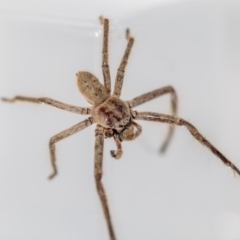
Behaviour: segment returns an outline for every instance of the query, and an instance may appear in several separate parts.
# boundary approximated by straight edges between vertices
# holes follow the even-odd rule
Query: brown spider
[[[204,145],[225,164],[230,167],[236,173],[240,175],[240,170],[231,162],[204,137],[198,131],[192,124],[181,118],[176,117],[177,109],[177,98],[175,90],[171,86],[163,87],[141,95],[129,101],[124,101],[120,99],[121,92],[125,70],[127,63],[134,41],[128,29],[126,31],[126,37],[128,44],[121,62],[118,69],[113,93],[111,95],[111,84],[108,60],[108,43],[109,23],[108,19],[99,18],[104,27],[103,40],[102,63],[102,68],[104,80],[104,87],[94,75],[88,72],[79,72],[76,74],[79,89],[88,102],[94,106],[85,108],[70,105],[48,98],[36,98],[21,96],[16,96],[12,99],[2,98],[2,100],[7,102],[24,101],[38,103],[45,103],[61,109],[85,115],[91,115],[89,118],[51,137],[49,143],[50,153],[53,172],[49,177],[51,179],[57,175],[57,171],[55,151],[55,143],[78,132],[95,123],[97,124],[95,132],[95,150],[94,159],[95,167],[94,172],[97,190],[106,220],[110,237],[111,240],[116,240],[116,236],[114,231],[108,206],[107,199],[103,185],[101,181],[102,177],[102,168],[103,154],[104,138],[108,138],[113,137],[118,150],[111,151],[111,156],[117,159],[121,158],[122,152],[121,142],[125,140],[132,140],[141,134],[141,126],[136,123],[135,120],[144,120],[158,122],[162,122],[170,124],[168,133],[161,150],[165,152],[173,133],[174,125],[183,126],[187,128],[194,138]],[[172,115],[150,112],[139,112],[132,110],[132,108],[158,97],[170,93],[171,97],[171,105]]]

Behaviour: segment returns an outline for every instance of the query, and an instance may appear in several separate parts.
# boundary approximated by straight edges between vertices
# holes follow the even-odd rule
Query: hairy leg
[[[139,112],[133,111],[132,113],[135,119],[151,121],[157,122],[161,122],[178,125],[179,126],[185,126],[194,138],[199,141],[199,142],[205,146],[215,155],[226,165],[232,168],[233,171],[239,175],[240,175],[240,170],[230,161],[216,148],[201,134],[199,132],[192,124],[183,119],[176,117],[168,115],[156,113],[148,112]]]
[[[120,97],[121,93],[122,86],[123,82],[124,74],[125,70],[128,60],[130,54],[134,41],[133,37],[130,36],[130,32],[128,28],[126,31],[126,37],[128,41],[128,44],[121,62],[117,72],[117,74],[115,82],[114,91],[113,95],[117,97]]]
[[[57,170],[56,162],[55,147],[55,143],[80,131],[93,124],[94,123],[94,119],[91,117],[89,117],[89,118],[59,133],[50,138],[49,145],[51,159],[51,163],[53,168],[53,172],[49,177],[49,179],[51,179],[56,176],[58,171]]]
[[[108,44],[109,26],[109,21],[108,19],[104,19],[101,15],[100,17],[100,21],[102,25],[103,23],[103,40],[102,57],[102,68],[104,80],[104,85],[108,93],[110,94],[111,90],[111,83],[109,67],[108,60]]]
[[[170,92],[171,98],[171,114],[174,116],[178,115],[177,114],[177,96],[175,91],[173,87],[171,86],[165,86],[167,87],[160,88],[156,90],[143,94],[127,102],[130,107],[134,107],[149,101],[157,97],[159,97],[165,94],[169,94]],[[170,124],[168,132],[166,137],[160,149],[161,152],[165,152],[173,135],[174,129],[174,125],[172,124]]]
[[[102,177],[102,167],[103,157],[104,137],[104,128],[98,125],[97,126],[95,132],[95,145],[94,160],[94,164],[95,166],[94,171],[96,186],[98,194],[100,199],[104,214],[107,224],[110,237],[111,240],[116,240],[116,239],[111,218],[106,195],[103,185],[101,181]]]
[[[119,135],[115,134],[114,133],[113,137],[117,147],[117,150],[111,150],[110,152],[112,157],[117,158],[115,159],[120,159],[122,155],[122,149],[121,142],[119,138]]]
[[[22,101],[36,103],[44,103],[61,109],[72,112],[80,114],[87,115],[91,114],[91,109],[89,108],[84,108],[71,105],[63,103],[53,99],[45,97],[40,98],[36,98],[23,96],[16,96],[12,98],[2,98],[2,101],[9,102],[14,103],[12,102],[18,101]]]

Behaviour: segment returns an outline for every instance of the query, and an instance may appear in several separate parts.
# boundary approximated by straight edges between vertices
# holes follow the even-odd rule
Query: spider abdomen
[[[108,98],[108,99],[98,106],[92,109],[92,115],[97,124],[98,124],[106,128],[116,129],[117,131],[121,131],[130,121],[131,120],[131,116],[129,108],[127,104],[123,101],[119,99],[112,96]]]
[[[78,72],[76,75],[79,89],[82,94],[89,103],[96,106],[104,102],[109,96],[109,94],[106,89],[93,74],[90,74],[92,73],[81,71],[83,72]]]

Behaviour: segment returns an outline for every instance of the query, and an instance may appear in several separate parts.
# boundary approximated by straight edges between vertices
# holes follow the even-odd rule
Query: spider
[[[101,181],[103,173],[102,166],[103,158],[104,138],[109,138],[113,137],[117,149],[110,152],[112,157],[119,159],[122,155],[122,151],[121,142],[127,140],[133,140],[141,134],[142,128],[135,120],[143,120],[155,122],[160,122],[169,124],[168,133],[161,149],[162,153],[166,150],[172,137],[175,125],[184,126],[196,140],[205,146],[226,165],[232,168],[233,172],[240,175],[240,170],[217,149],[189,122],[181,118],[177,117],[177,96],[173,87],[169,86],[163,87],[143,94],[128,101],[124,101],[120,99],[125,70],[132,47],[134,43],[134,39],[131,35],[129,29],[126,30],[126,38],[128,42],[126,49],[117,72],[113,93],[111,95],[111,84],[108,60],[108,48],[109,20],[100,16],[100,21],[103,26],[102,70],[104,81],[104,85],[100,83],[98,79],[91,73],[84,71],[79,72],[76,74],[78,86],[81,93],[89,103],[94,106],[84,108],[63,103],[47,97],[37,98],[22,96],[16,96],[12,98],[2,98],[3,101],[9,102],[22,101],[36,103],[44,103],[68,111],[84,115],[92,115],[83,121],[57,134],[50,138],[49,145],[51,161],[53,172],[49,177],[49,180],[56,176],[58,172],[56,164],[55,145],[58,142],[96,123],[95,136],[94,161],[94,173],[97,192],[99,196],[103,211],[106,221],[109,234],[111,240],[116,240],[116,235],[113,226],[104,187]],[[172,114],[168,115],[160,113],[150,112],[137,112],[131,108],[166,94],[170,94],[171,98],[171,108]]]

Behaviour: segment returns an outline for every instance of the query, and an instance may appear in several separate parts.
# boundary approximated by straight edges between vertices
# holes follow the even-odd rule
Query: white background
[[[148,1],[147,6],[144,2],[134,1],[116,1],[113,5],[106,1],[61,1],[29,1],[0,1],[0,96],[13,96],[17,94],[40,97],[46,96],[74,105],[89,106],[78,92],[75,76],[76,71],[89,70],[102,80],[101,61],[102,30],[97,18],[101,14],[110,18],[110,62],[112,82],[126,45],[124,32],[126,27],[130,28],[136,40],[126,71],[121,99],[128,100],[144,92],[168,85],[174,86],[178,94],[179,102],[179,115],[192,123],[217,147],[240,168],[240,126],[240,7],[237,1]],[[166,124],[139,122],[143,127],[143,134],[133,142],[123,142],[124,154],[119,162],[110,157],[109,151],[115,148],[113,140],[109,138],[105,143],[104,168],[104,183],[106,187],[113,221],[118,240],[186,240],[190,239],[209,240],[240,240],[240,179],[216,157],[201,145],[183,128],[177,126],[174,138],[165,155],[160,155],[158,151],[167,131]],[[47,106],[21,102],[14,104],[0,103],[0,240],[75,240],[79,239],[90,240],[109,239],[101,207],[95,190],[93,170],[94,126],[61,142],[56,144],[59,175],[53,180],[48,182],[47,177],[51,172],[48,142],[50,137],[84,119],[84,117]],[[137,109],[169,113],[169,95],[138,107]]]

